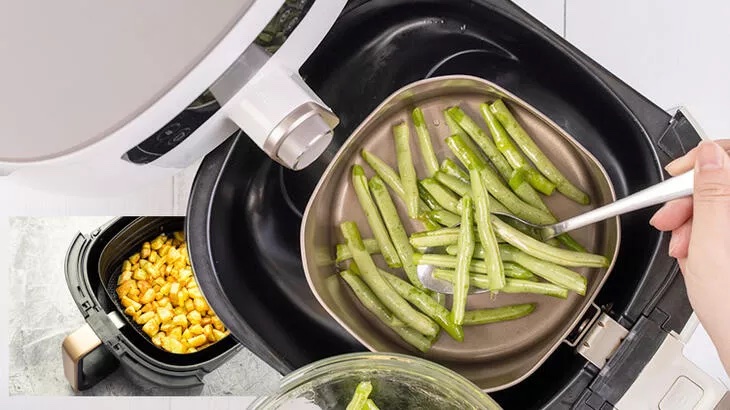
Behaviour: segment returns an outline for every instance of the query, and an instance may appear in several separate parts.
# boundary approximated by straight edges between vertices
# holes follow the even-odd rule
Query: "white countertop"
[[[518,4],[660,106],[668,109],[678,105],[686,105],[708,135],[714,138],[730,137],[730,49],[727,45],[730,31],[730,2],[705,0],[689,2],[676,0],[622,0],[600,1],[570,0],[516,0]],[[12,215],[86,215],[159,214],[182,215],[185,211],[188,190],[195,172],[194,166],[180,175],[150,186],[145,190],[119,198],[94,199],[67,197],[39,192],[16,186],[0,179],[0,197],[3,201],[2,212]],[[110,409],[181,408],[185,403],[200,409],[240,408],[241,404],[228,399],[212,402],[195,399],[151,399],[131,401],[107,400]],[[699,328],[687,344],[685,354],[709,373],[721,380],[728,381],[703,330]],[[22,408],[24,403],[34,403],[32,408],[57,401],[53,398],[16,398],[12,408]],[[7,342],[0,345],[0,362],[8,362]],[[6,384],[9,378],[4,364],[0,369],[0,384]],[[99,401],[85,404],[74,402],[76,408],[98,408]],[[0,389],[0,404],[5,400],[5,389]],[[0,236],[0,253],[6,249],[2,241],[7,239]],[[4,220],[0,225],[0,233],[5,231]],[[0,309],[1,315],[7,315],[8,309]],[[6,324],[8,318],[0,317]]]

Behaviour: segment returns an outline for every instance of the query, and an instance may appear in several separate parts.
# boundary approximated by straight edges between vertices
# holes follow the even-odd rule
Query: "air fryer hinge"
[[[694,147],[698,141],[708,139],[705,133],[686,107],[682,106],[668,110],[672,116],[667,127],[657,141],[658,148],[671,159],[675,159],[682,156]],[[688,142],[692,143],[692,146],[686,146]]]
[[[593,364],[600,369],[607,363],[609,359],[618,348],[629,332],[606,313],[601,313],[576,348],[577,352]]]

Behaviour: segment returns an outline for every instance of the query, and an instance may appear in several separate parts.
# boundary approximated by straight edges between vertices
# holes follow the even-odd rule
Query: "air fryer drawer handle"
[[[91,387],[106,377],[118,367],[118,361],[105,347],[90,325],[86,323],[65,338],[62,344],[62,357],[65,375],[74,391],[81,391]]]

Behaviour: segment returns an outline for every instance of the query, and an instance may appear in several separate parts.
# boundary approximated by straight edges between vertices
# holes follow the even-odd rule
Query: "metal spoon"
[[[533,229],[536,236],[544,241],[573,230],[613,217],[669,201],[675,199],[692,195],[694,186],[694,170],[669,179],[609,204],[595,209],[585,213],[551,225],[538,225],[530,223],[512,215],[499,212],[492,213],[503,218],[510,218]],[[434,267],[429,265],[417,265],[418,277],[425,287],[436,292],[447,294],[453,294],[453,287],[450,282],[434,278],[432,274]],[[469,294],[485,293],[489,290],[470,287]]]
[[[510,218],[534,229],[536,235],[544,241],[555,237],[561,234],[613,217],[669,201],[675,199],[692,195],[694,184],[694,170],[669,179],[609,204],[557,223],[550,225],[535,225],[509,214],[494,212],[492,213],[501,217]]]

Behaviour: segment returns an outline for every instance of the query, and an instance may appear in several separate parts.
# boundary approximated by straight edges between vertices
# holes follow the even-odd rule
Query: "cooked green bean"
[[[487,163],[488,159],[484,153],[477,145],[468,135],[465,131],[448,113],[449,109],[447,107],[443,112],[446,122],[450,131],[450,135],[458,134],[464,141],[467,146],[477,155],[481,162]]]
[[[536,304],[518,304],[495,308],[479,309],[466,312],[464,319],[464,325],[477,325],[514,320],[524,317],[532,313],[535,310]]]
[[[463,341],[463,331],[461,327],[454,324],[450,317],[450,312],[436,301],[428,294],[418,289],[394,275],[381,270],[381,274],[385,277],[398,294],[405,299],[422,312],[434,320],[453,338],[458,341]]]
[[[464,184],[469,184],[469,176],[467,172],[462,169],[459,165],[449,158],[447,158],[442,161],[440,170],[445,173],[451,175],[460,179]]]
[[[451,314],[452,321],[457,325],[462,325],[466,308],[467,298],[469,286],[469,268],[474,248],[474,244],[472,198],[467,195],[460,200],[462,211],[462,218],[461,222],[458,243],[459,251],[456,257],[455,278],[453,289],[453,296]]]
[[[428,207],[431,210],[444,209],[433,196],[423,185],[420,180],[418,182],[418,189],[420,198]]]
[[[470,185],[461,181],[458,177],[453,176],[440,171],[438,171],[433,176],[436,180],[460,196],[470,195],[472,194]]]
[[[360,204],[367,218],[370,227],[386,262],[391,267],[401,267],[402,263],[392,242],[381,216],[369,190],[367,178],[362,167],[358,165],[354,165],[352,171],[352,182]]]
[[[434,150],[429,132],[424,118],[423,111],[417,107],[412,112],[412,119],[417,133],[420,150],[429,176],[433,176],[433,174],[439,170],[439,164]]]
[[[336,244],[336,263],[339,263],[352,258],[349,249],[346,244]],[[371,254],[375,254],[380,253],[380,248],[376,239],[368,238],[362,240],[368,253]]]
[[[576,240],[566,233],[560,235],[556,238],[565,245],[569,249],[578,252],[588,253],[587,249],[580,244]]]
[[[480,151],[485,153],[496,169],[498,173],[505,181],[509,181],[512,175],[512,168],[502,154],[497,148],[494,143],[476,123],[458,107],[452,107],[447,110],[448,113],[461,127],[481,149]],[[547,208],[538,194],[529,184],[524,182],[514,189],[516,195],[528,204],[547,212]],[[469,139],[461,137],[466,146],[476,153],[479,152],[472,147],[467,141],[471,142]]]
[[[392,314],[360,277],[348,270],[340,272],[340,275],[350,287],[357,298],[363,305],[363,306],[405,341],[424,353],[428,351],[432,344],[431,340],[405,324],[404,322]]]
[[[446,294],[436,292],[432,292],[431,296],[433,300],[440,305],[445,307],[446,299]]]
[[[480,104],[480,111],[488,127],[497,148],[503,155],[509,164],[516,170],[521,170],[525,173],[528,183],[543,194],[548,195],[552,194],[556,186],[531,166],[522,155],[518,148],[512,142],[507,132],[491,111],[487,103]]]
[[[454,227],[459,225],[461,220],[460,216],[458,215],[442,209],[443,210],[435,210],[428,213],[429,216],[440,224],[446,227]]]
[[[366,402],[365,406],[361,409],[366,410],[379,410],[378,406],[374,403],[372,399],[368,399]]]
[[[514,262],[528,269],[538,276],[548,281],[557,285],[574,291],[580,295],[584,296],[587,288],[587,279],[578,273],[561,266],[535,257],[523,252],[512,246],[507,244],[500,244],[500,251],[502,260],[507,261]]]
[[[488,166],[481,166],[474,154],[463,142],[463,139],[457,135],[453,135],[446,139],[447,145],[462,163],[470,170],[479,170],[486,187],[491,194],[514,215],[527,221],[538,224],[546,224],[555,219],[549,214],[524,202],[519,198],[506,186],[502,182],[499,176]]]
[[[361,276],[367,285],[372,289],[375,294],[394,315],[425,336],[434,337],[438,332],[438,325],[429,318],[413,308],[401,297],[397,294],[379,272],[370,255],[366,250],[361,238],[360,231],[354,222],[348,221],[341,224],[340,229],[356,264],[361,272]]]
[[[369,183],[370,189],[390,236],[390,238],[402,263],[402,267],[410,281],[413,285],[420,289],[425,289],[418,278],[415,265],[413,263],[413,249],[409,241],[408,236],[395,206],[384,182],[378,176],[374,176]]]
[[[498,100],[489,106],[491,111],[524,153],[535,165],[545,177],[557,186],[558,191],[567,197],[581,204],[586,205],[590,203],[590,197],[574,185],[565,177],[542,151],[514,117],[502,100]]]
[[[428,214],[430,213],[425,213],[418,216],[417,220],[418,219],[424,227],[425,231],[433,231],[441,228],[442,226],[434,219]]]
[[[521,279],[525,280],[536,281],[537,278],[534,274],[524,267],[512,262],[503,262],[502,263],[504,273],[507,278]],[[485,255],[484,249],[481,244],[477,243],[474,250],[473,259],[483,260]],[[457,255],[458,249],[458,245],[451,245],[446,248],[446,254],[453,256]],[[481,264],[472,265],[481,270]]]
[[[475,210],[474,212],[477,231],[481,245],[485,252],[485,260],[487,271],[490,281],[490,289],[493,291],[499,291],[505,284],[505,275],[501,259],[499,255],[498,243],[492,228],[491,221],[490,207],[488,191],[484,185],[480,170],[470,170],[471,189],[474,195]]]
[[[526,171],[523,169],[514,169],[508,181],[508,186],[514,191],[518,189],[525,182],[526,176]]]
[[[608,259],[601,255],[573,251],[554,247],[535,239],[530,236],[523,233],[502,221],[497,218],[492,218],[492,223],[496,233],[498,235],[507,242],[526,253],[546,261],[552,262],[559,265],[577,267],[581,266],[592,267],[607,267],[609,263]]]
[[[361,381],[357,386],[349,404],[347,405],[346,410],[362,410],[366,403],[372,390],[372,385],[370,381]]]
[[[408,215],[412,218],[417,218],[419,211],[419,198],[417,184],[417,177],[412,158],[410,146],[410,131],[407,123],[403,122],[395,125],[392,129],[395,143],[398,169],[405,193],[405,198]]]
[[[461,214],[458,197],[455,195],[448,189],[432,178],[426,178],[420,181],[422,185],[444,209],[456,214]]]
[[[466,133],[482,150],[505,180],[508,180],[512,172],[512,168],[497,148],[494,143],[480,127],[458,106],[447,108],[447,112]]]
[[[374,171],[396,194],[405,205],[406,203],[405,194],[405,190],[399,176],[396,171],[375,155],[363,149],[361,152],[362,157]],[[427,204],[421,201],[419,207],[420,211],[424,211],[428,210]]]
[[[499,291],[503,293],[523,293],[540,294],[559,298],[563,299],[567,298],[568,290],[564,288],[551,283],[538,282],[530,280],[507,278],[505,286]],[[490,289],[489,280],[488,275],[470,273],[470,286],[482,289]],[[454,277],[454,270],[440,268],[436,268],[432,274],[434,278],[447,281],[453,283]]]
[[[459,228],[442,228],[437,230],[426,232],[417,232],[412,234],[409,239],[411,245],[417,248],[423,248],[443,246],[453,245],[458,242]]]

